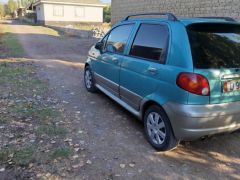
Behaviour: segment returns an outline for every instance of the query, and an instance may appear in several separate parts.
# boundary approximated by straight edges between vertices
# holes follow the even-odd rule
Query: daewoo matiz
[[[224,132],[231,132],[240,128],[240,24],[230,18],[211,17],[205,18],[177,19],[177,17],[170,13],[152,13],[148,14],[141,14],[129,16],[112,28],[95,46],[91,48],[85,67],[84,77],[86,89],[90,92],[94,92],[98,89],[107,95],[136,116],[144,122],[145,131],[147,139],[152,146],[158,150],[162,151],[169,150],[177,146],[178,142],[182,140],[192,140],[211,135]],[[130,20],[130,17],[151,15],[150,19],[146,18],[135,18]],[[152,18],[155,15],[164,15],[168,18]]]

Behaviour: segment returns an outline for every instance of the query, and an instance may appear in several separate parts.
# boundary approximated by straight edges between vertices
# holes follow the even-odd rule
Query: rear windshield
[[[230,24],[195,24],[187,27],[188,34],[192,52],[193,63],[195,68],[240,68],[240,25]]]

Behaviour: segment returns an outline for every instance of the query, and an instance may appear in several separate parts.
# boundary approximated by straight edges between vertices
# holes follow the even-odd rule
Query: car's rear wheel
[[[154,106],[149,107],[145,113],[144,118],[144,126],[145,132],[147,139],[152,146],[157,150],[160,151],[165,151],[174,149],[177,146],[179,142],[175,137],[172,130],[171,124],[167,116],[161,107],[160,107],[156,105],[152,105]]]
[[[85,69],[84,74],[84,83],[87,90],[88,91],[93,93],[97,91],[97,90],[94,83],[94,78],[91,70],[89,66],[88,65]]]

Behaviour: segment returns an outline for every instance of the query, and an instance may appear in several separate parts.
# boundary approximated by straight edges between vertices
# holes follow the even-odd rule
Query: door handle
[[[109,59],[109,56],[103,56],[102,59],[103,60],[105,61]]]
[[[103,60],[105,61],[110,60],[114,62],[115,63],[119,62],[118,61],[118,58],[117,58],[110,56],[103,56],[102,59]]]
[[[116,63],[118,62],[118,58],[112,58],[112,61]]]
[[[157,69],[155,68],[149,68],[148,71],[149,72],[152,74],[156,74],[157,73]]]

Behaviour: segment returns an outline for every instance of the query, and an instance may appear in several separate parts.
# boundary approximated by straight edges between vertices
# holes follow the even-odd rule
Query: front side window
[[[122,54],[123,53],[127,43],[128,39],[133,28],[134,24],[126,24],[128,25],[123,25],[119,26],[112,30],[110,34],[109,35],[105,48],[107,52],[118,53]]]
[[[158,24],[142,24],[139,29],[136,36],[131,49],[130,54],[132,56],[138,57],[146,59],[159,61],[163,61],[163,54],[167,47],[169,36],[168,29],[166,26]]]
[[[191,47],[193,62],[195,68],[224,68],[240,68],[240,26],[232,24],[217,24],[205,23],[203,24],[194,24],[187,27],[188,34]]]
[[[105,49],[107,41],[109,35],[107,35],[102,39],[102,43],[103,45],[102,50],[107,50]]]

